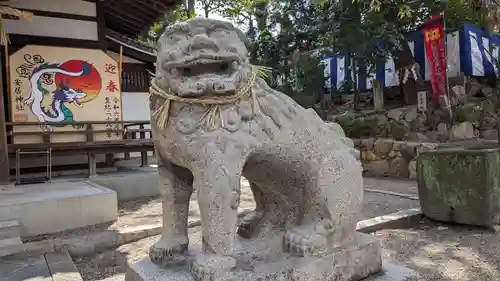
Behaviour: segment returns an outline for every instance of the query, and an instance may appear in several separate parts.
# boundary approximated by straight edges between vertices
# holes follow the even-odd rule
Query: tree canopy
[[[301,75],[296,66],[301,63],[316,64],[317,69],[321,56],[334,54],[347,55],[353,59],[353,64],[348,67],[354,69],[372,68],[389,56],[395,57],[397,68],[403,68],[415,63],[404,37],[406,33],[413,31],[425,20],[444,11],[447,29],[458,29],[465,23],[470,23],[495,30],[496,23],[492,20],[500,9],[500,0],[494,0],[486,5],[485,1],[461,0],[438,1],[434,0],[270,0],[242,0],[238,1],[224,0],[196,1],[190,0],[190,5],[197,4],[202,16],[210,17],[216,14],[234,22],[245,31],[253,43],[251,58],[253,63],[270,67],[280,74],[280,85],[288,87],[288,91],[299,91],[312,81],[305,81],[310,77],[318,84],[311,75]],[[192,17],[194,13],[188,14],[184,5],[166,15],[164,19],[153,26],[149,34],[144,39],[154,42],[168,24]],[[324,83],[320,83],[319,88],[307,90],[319,93],[322,89]],[[273,85],[278,86],[278,77],[274,75]],[[309,55],[308,59],[302,60],[304,54]],[[311,69],[315,67],[303,67]]]

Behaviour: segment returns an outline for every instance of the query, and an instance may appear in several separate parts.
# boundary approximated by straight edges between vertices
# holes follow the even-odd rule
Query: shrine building
[[[89,174],[95,174],[96,165],[102,162],[110,164],[118,154],[127,156],[131,153],[139,153],[143,156],[152,151],[152,141],[137,141],[131,146],[129,139],[143,138],[147,132],[149,124],[148,88],[156,57],[154,48],[136,39],[145,32],[170,9],[182,1],[170,0],[0,0],[0,10],[5,31],[2,35],[8,34],[9,43],[1,46],[1,66],[2,80],[0,110],[0,185],[10,185],[14,180],[19,182],[24,170],[38,167],[47,172],[50,181],[52,166],[88,163]]]

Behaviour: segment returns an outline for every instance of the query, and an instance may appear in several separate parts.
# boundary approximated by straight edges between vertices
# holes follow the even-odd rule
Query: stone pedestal
[[[251,266],[244,270],[227,273],[223,278],[217,278],[217,281],[262,281],[266,280],[281,281],[320,281],[324,280],[353,281],[358,281],[367,277],[373,276],[373,281],[410,281],[416,275],[411,271],[394,266],[387,267],[392,273],[381,271],[382,267],[379,243],[369,235],[363,234],[358,234],[355,240],[351,243],[328,252],[320,257],[296,257],[283,252],[281,248],[280,237],[257,241],[244,242],[242,238],[238,252],[241,259],[249,262]],[[126,275],[126,281],[194,281],[189,269],[189,265],[166,269],[154,265],[148,257],[136,263],[131,265]],[[192,248],[190,253],[193,258],[198,250]],[[205,276],[204,280],[214,280],[213,276]]]

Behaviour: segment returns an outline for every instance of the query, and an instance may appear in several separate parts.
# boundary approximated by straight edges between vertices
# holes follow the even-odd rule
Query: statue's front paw
[[[264,212],[262,212],[254,211],[244,217],[238,227],[237,233],[242,237],[247,239],[250,238],[255,235],[258,231],[260,224],[261,226],[261,221],[264,216]]]
[[[168,245],[162,241],[160,241],[149,248],[149,256],[152,262],[157,265],[162,266],[178,265],[183,263],[187,261],[187,256],[188,242],[180,244],[174,245]]]

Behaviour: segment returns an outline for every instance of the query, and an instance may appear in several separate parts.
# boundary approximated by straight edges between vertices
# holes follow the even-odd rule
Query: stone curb
[[[365,220],[358,222],[357,227],[357,231],[365,233],[372,233],[384,229],[389,229],[402,228],[407,227],[420,220],[424,217],[424,215],[420,208],[413,208],[404,210],[390,214],[377,217]]]
[[[46,253],[45,257],[49,271],[52,276],[52,281],[83,281],[82,277],[78,271],[71,257],[68,252],[60,252],[56,253]]]
[[[30,253],[31,254],[42,254],[54,252],[62,252],[67,251],[72,256],[86,256],[107,249],[114,248],[143,239],[154,236],[160,235],[162,230],[162,224],[144,225],[117,230],[112,230],[96,233],[91,233],[84,236],[78,236],[63,238],[58,238],[26,243],[18,245],[0,248],[0,258],[14,255]],[[188,223],[189,228],[200,226],[202,221],[197,220]],[[242,218],[253,210],[244,210],[237,215]]]
[[[66,238],[59,238],[27,243],[10,247],[0,248],[0,258],[3,257],[26,253],[35,254],[42,254],[46,253],[67,251],[72,257],[81,256],[86,256],[108,249],[114,248],[143,239],[161,234],[162,224],[153,224],[126,228],[122,230],[94,233],[84,236],[78,236]],[[384,229],[405,227],[421,219],[424,216],[419,207],[398,212],[361,221],[357,225],[357,231],[365,233],[369,233]],[[201,221],[197,220],[189,223],[190,228],[196,227],[201,225]],[[249,213],[251,210],[245,210],[238,215],[241,217]]]

